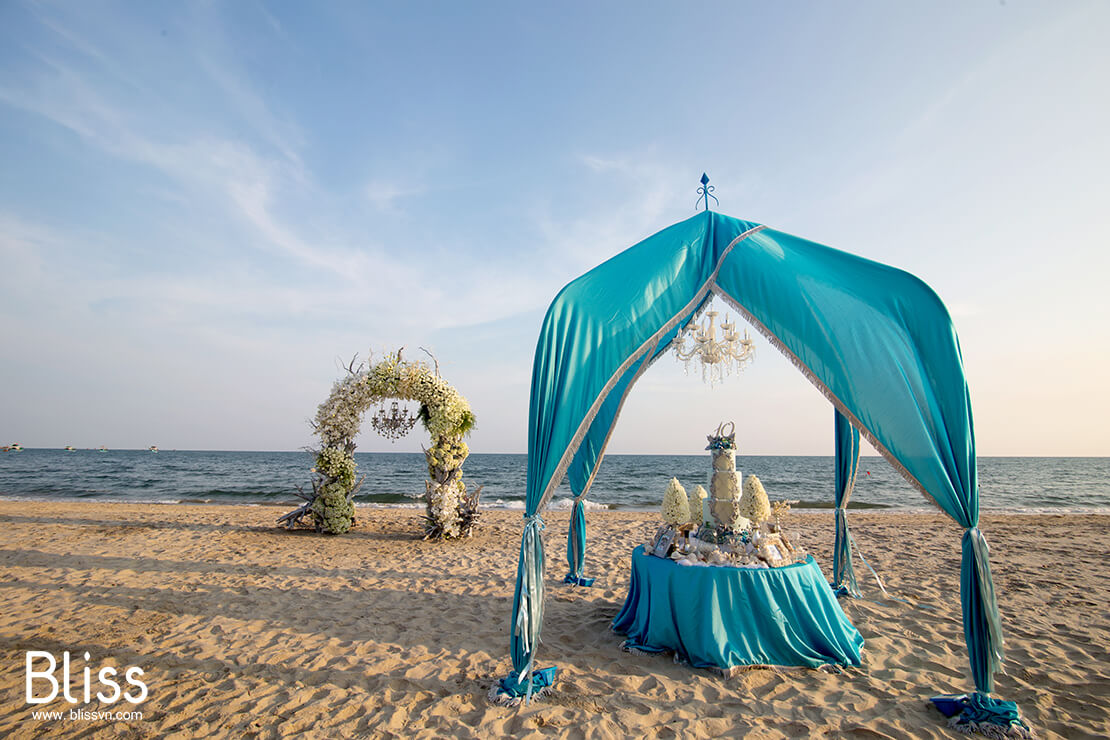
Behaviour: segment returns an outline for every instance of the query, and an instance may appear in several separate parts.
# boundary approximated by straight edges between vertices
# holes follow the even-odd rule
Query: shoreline
[[[286,503],[265,502],[183,501],[152,501],[105,500],[84,498],[62,499],[3,497],[0,501],[0,524],[8,514],[7,510],[21,503],[50,507],[73,507],[94,509],[101,506],[142,508],[151,507],[162,509],[176,506],[188,509],[240,510],[273,509],[275,513],[283,513],[299,504],[297,500]],[[1110,531],[1110,510],[1045,509],[1036,510],[1008,510],[980,509],[980,524],[987,520],[1002,520],[1045,517],[1077,519],[1104,518]],[[915,509],[887,507],[880,505],[863,508],[848,507],[850,527],[857,518],[901,516],[913,518],[937,518],[946,520],[957,526],[954,520],[938,508],[925,506]],[[662,520],[658,506],[644,509],[596,504],[586,510],[587,517],[594,514],[615,516],[627,514],[639,519],[645,518]],[[424,503],[406,504],[359,502],[355,501],[356,510],[417,514],[425,508]],[[834,510],[831,504],[828,508],[791,508],[788,516],[808,520],[821,518],[832,519]],[[506,515],[513,516],[525,509],[522,501],[505,506],[480,506],[480,513],[498,516]],[[557,500],[543,511],[541,516],[569,516],[570,506],[556,504],[572,500],[568,498]]]
[[[70,504],[97,506],[106,505],[213,507],[272,507],[276,509],[292,509],[303,503],[299,498],[283,503],[269,500],[240,502],[204,499],[156,500],[103,499],[92,497],[44,497],[12,495],[0,497],[0,507],[7,503]],[[1046,507],[1005,509],[987,508],[980,506],[981,516],[1110,516],[1110,507]],[[850,503],[846,510],[851,516],[868,515],[947,516],[942,510],[926,504],[916,507],[901,507],[867,503]],[[587,500],[587,515],[593,512],[624,512],[638,514],[657,514],[659,505],[644,508],[602,503]],[[401,503],[367,502],[355,500],[355,509],[415,511],[425,508],[424,502]],[[484,503],[480,507],[482,511],[499,512],[524,511],[523,500],[491,505]],[[790,512],[809,515],[833,514],[834,504],[830,501],[826,506],[792,507]],[[552,512],[569,512],[572,498],[554,498],[545,511]]]
[[[630,551],[655,532],[658,514],[599,510],[587,515],[586,575],[598,578],[593,588],[564,587],[567,510],[545,513],[547,606],[539,666],[559,665],[557,688],[551,696],[513,710],[487,704],[486,691],[510,669],[507,633],[521,536],[520,511],[486,510],[472,539],[446,543],[423,542],[417,510],[360,508],[357,528],[340,537],[280,529],[273,523],[285,506],[115,504],[0,501],[5,540],[0,550],[6,608],[0,615],[0,736],[283,737],[294,735],[405,737],[553,735],[557,737],[675,735],[787,738],[814,736],[952,738],[928,696],[971,690],[958,595],[961,528],[945,515],[854,511],[848,521],[858,545],[895,600],[883,598],[864,564],[855,566],[865,598],[840,600],[845,613],[865,638],[862,666],[836,674],[806,669],[753,667],[730,679],[676,664],[670,657],[625,654],[608,626],[627,594]],[[1110,736],[1104,686],[1110,685],[1110,576],[1102,566],[1110,545],[1110,515],[999,515],[984,512],[980,523],[988,540],[1007,649],[1006,674],[996,676],[996,697],[1013,700],[1042,738]],[[92,654],[92,665],[141,666],[149,689],[138,721],[35,720],[24,700],[24,655],[33,650]],[[830,574],[833,531],[832,512],[790,513],[785,527]],[[93,698],[89,711],[122,710]],[[42,708],[70,709],[62,698]]]

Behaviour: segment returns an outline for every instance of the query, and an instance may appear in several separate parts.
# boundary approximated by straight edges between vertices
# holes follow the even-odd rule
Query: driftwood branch
[[[476,513],[478,509],[479,500],[481,492],[484,486],[480,485],[475,488],[472,494],[465,499],[464,509],[467,511]]]
[[[356,353],[346,367],[349,374],[353,375],[361,371],[365,364],[366,363],[360,363],[356,370],[355,363],[357,360],[358,355]]]
[[[311,512],[312,501],[307,501],[303,505],[279,518],[277,521],[278,525],[284,524],[287,529],[292,529],[299,524],[302,518]]]
[[[434,363],[435,373],[438,378],[440,376],[438,360],[432,352],[421,346],[420,349],[431,358]]]
[[[349,503],[360,489],[365,481],[367,476],[363,475],[355,484],[352,488],[348,493],[346,498]]]

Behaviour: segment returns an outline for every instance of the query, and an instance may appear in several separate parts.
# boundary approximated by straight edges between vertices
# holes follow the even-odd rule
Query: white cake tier
[[[740,500],[741,496],[741,471],[717,471],[712,474],[710,480],[710,497],[722,501]]]
[[[735,531],[750,529],[750,522],[740,514],[740,503],[738,499],[722,500],[710,498],[710,509],[715,522],[719,525]]]
[[[736,466],[735,459],[736,453],[735,449],[728,449],[726,450],[715,450],[711,451],[712,461],[712,470],[717,471],[731,472],[736,470]]]

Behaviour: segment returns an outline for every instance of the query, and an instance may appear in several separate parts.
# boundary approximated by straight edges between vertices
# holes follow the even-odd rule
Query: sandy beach
[[[865,599],[840,601],[866,641],[862,666],[839,675],[806,669],[752,668],[730,679],[674,663],[670,656],[627,655],[608,626],[625,599],[631,548],[645,540],[658,522],[654,514],[607,511],[589,513],[586,572],[598,579],[593,589],[564,587],[566,512],[552,512],[546,518],[548,601],[540,664],[560,666],[556,693],[517,709],[490,706],[485,697],[490,684],[509,670],[507,629],[520,534],[520,512],[487,511],[474,539],[446,544],[419,541],[418,511],[360,509],[358,529],[337,538],[276,529],[279,507],[6,502],[0,504],[3,609],[0,613],[0,735],[7,737],[470,737],[796,737],[923,738],[960,737],[926,701],[930,695],[970,690],[958,598],[959,529],[944,516],[853,513],[850,520],[857,542],[899,601],[883,600],[863,563],[857,564]],[[1006,637],[1007,674],[997,677],[996,695],[1015,701],[1041,737],[1093,738],[1110,736],[1110,578],[1103,563],[1110,548],[1110,516],[984,516]],[[89,711],[142,711],[141,720],[34,719],[31,711],[71,709],[63,697],[38,707],[25,703],[25,653],[73,654],[75,677],[85,665],[122,667],[139,666],[149,693],[143,702],[77,705]],[[831,570],[832,514],[791,514],[790,526],[827,572]]]

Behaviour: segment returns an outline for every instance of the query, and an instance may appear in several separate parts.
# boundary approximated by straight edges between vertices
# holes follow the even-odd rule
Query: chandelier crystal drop
[[[375,415],[371,417],[371,425],[378,434],[387,438],[394,442],[408,433],[414,426],[418,417],[410,413],[408,408],[400,409],[398,402],[394,401],[388,414],[384,407]]]
[[[755,347],[746,330],[741,338],[734,322],[730,321],[727,313],[720,326],[723,336],[718,341],[715,323],[715,319],[720,313],[716,311],[706,311],[706,320],[700,327],[694,319],[676,337],[673,344],[676,356],[685,366],[685,370],[689,375],[691,361],[701,364],[703,382],[708,381],[712,386],[722,381],[724,376],[743,370],[754,357]]]

